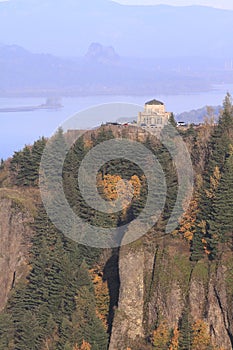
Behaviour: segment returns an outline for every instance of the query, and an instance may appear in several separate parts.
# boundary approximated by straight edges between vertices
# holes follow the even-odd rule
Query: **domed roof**
[[[164,105],[164,103],[155,99],[152,100],[147,102],[146,101],[145,105]]]

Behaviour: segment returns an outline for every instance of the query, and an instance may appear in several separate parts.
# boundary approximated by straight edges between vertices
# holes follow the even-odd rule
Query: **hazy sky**
[[[153,5],[164,4],[176,6],[200,5],[213,7],[225,9],[229,9],[233,10],[233,1],[231,0],[111,0],[122,4],[131,5]],[[11,1],[9,0],[0,0],[0,2],[5,1]]]
[[[233,1],[231,0],[114,0],[122,4],[127,4],[132,5],[130,4],[141,5],[154,5],[161,4],[174,5],[174,6],[178,5],[182,6],[189,5],[201,5],[214,7],[228,9],[232,9],[233,11]]]

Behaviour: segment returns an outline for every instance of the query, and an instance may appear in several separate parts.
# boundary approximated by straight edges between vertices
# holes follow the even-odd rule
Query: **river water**
[[[63,108],[59,110],[40,110],[29,112],[22,112],[0,113],[0,158],[5,159],[10,156],[16,151],[21,149],[26,144],[31,144],[41,136],[50,136],[58,126],[64,122],[68,118],[80,111],[100,104],[119,102],[124,103],[131,103],[143,106],[146,101],[155,98],[164,102],[166,106],[167,111],[171,111],[176,114],[182,112],[200,108],[206,105],[210,105],[214,106],[221,105],[227,91],[233,95],[233,85],[222,84],[214,87],[213,91],[179,95],[133,96],[93,96],[70,98],[63,98],[62,101]],[[0,98],[0,108],[6,107],[25,106],[39,105],[46,102],[44,98]],[[77,128],[89,128],[94,127],[106,121],[113,121],[110,114],[107,119],[98,115],[94,118],[89,119],[87,118],[78,120]],[[138,117],[135,112],[135,119]],[[127,117],[127,115],[122,115],[122,117]]]

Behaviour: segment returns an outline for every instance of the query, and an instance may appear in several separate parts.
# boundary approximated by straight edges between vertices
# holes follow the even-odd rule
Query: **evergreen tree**
[[[14,326],[12,318],[10,314],[2,313],[0,315],[0,349],[4,350],[8,349],[9,350],[13,350],[14,348],[14,341],[13,343],[14,335]]]
[[[230,154],[230,146],[232,142],[233,134],[233,108],[230,94],[228,93],[225,98],[223,105],[223,111],[221,116],[220,116],[218,125],[214,127],[214,131],[210,140],[209,147],[208,157],[206,160],[206,165],[203,177],[204,178],[203,185],[200,191],[199,211],[197,215],[196,226],[196,230],[191,248],[192,253],[191,256],[191,260],[199,260],[203,255],[204,244],[202,249],[201,242],[207,243],[207,247],[206,251],[212,260],[217,254],[217,247],[219,239],[219,235],[216,231],[213,217],[219,209],[216,208],[216,202],[221,199],[215,200],[217,194],[219,182],[221,175],[224,170],[225,164]],[[218,169],[220,177],[216,176],[216,169]]]
[[[233,186],[232,188],[233,180],[233,148],[231,145],[231,149],[229,152],[229,156],[226,161],[223,171],[219,186],[217,190],[216,195],[213,201],[212,212],[211,216],[208,222],[209,226],[208,235],[209,233],[209,243],[215,246],[220,242],[224,242],[232,240],[233,228]]]
[[[169,118],[169,123],[174,127],[178,126],[177,125],[177,123],[175,119],[174,113],[171,113],[170,117]]]
[[[44,153],[43,168],[44,175],[49,181],[49,182],[54,184],[54,188],[56,189],[56,184],[57,182],[63,174],[62,169],[63,169],[63,165],[67,150],[67,145],[64,137],[62,128],[59,128],[55,134],[49,141],[47,145],[45,155]]]
[[[20,152],[15,152],[11,161],[10,166],[10,173],[13,184],[20,186],[37,186],[39,177],[39,168],[42,155],[46,142],[45,138],[41,138],[34,143],[32,147],[26,146]]]
[[[191,255],[190,257],[191,261],[198,261],[204,257],[204,253],[203,236],[204,238],[203,230],[204,229],[199,226],[197,226],[191,243]]]
[[[220,114],[218,125],[214,129],[210,142],[210,157],[207,168],[207,172],[213,172],[215,166],[218,166],[221,171],[226,159],[229,154],[229,146],[232,142],[233,134],[233,111],[232,100],[231,96],[228,92],[223,103],[223,110],[221,116]]]
[[[192,348],[192,329],[191,325],[190,312],[188,307],[183,313],[180,321],[179,330],[179,341],[178,350],[191,350]]]
[[[42,206],[35,221],[36,234],[33,238],[33,244],[31,252],[31,268],[27,283],[18,285],[8,303],[7,309],[0,320],[0,326],[4,319],[9,328],[7,333],[7,329],[2,328],[0,335],[0,344],[13,344],[11,349],[24,350],[41,350],[43,344],[49,343],[54,350],[72,349],[76,344],[81,345],[83,339],[87,339],[95,350],[106,349],[107,335],[101,321],[97,318],[96,313],[94,290],[87,266],[83,261],[78,244],[67,239],[57,231],[48,218]]]

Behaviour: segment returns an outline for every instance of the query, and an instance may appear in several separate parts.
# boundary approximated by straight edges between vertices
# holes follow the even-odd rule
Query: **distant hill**
[[[0,3],[0,95],[42,95],[49,96],[50,91],[59,95],[102,94],[129,94],[152,95],[207,91],[211,90],[212,85],[222,83],[229,84],[233,83],[233,45],[231,45],[233,34],[233,11],[221,10],[208,7],[196,6],[180,7],[160,5],[154,6],[125,6],[109,0],[58,0],[55,5],[53,0],[9,0]]]
[[[233,11],[216,9],[208,7],[196,6],[179,7],[162,5],[152,6],[126,6],[107,0],[57,0],[56,4],[51,0],[11,0],[4,2],[0,2],[0,42],[7,44],[13,43],[25,47],[34,52],[47,52],[62,56],[83,56],[88,45],[92,42],[99,42],[106,46],[112,45],[121,56],[150,57],[212,57],[218,57],[233,58],[233,48],[231,44],[233,35]]]
[[[175,117],[177,121],[183,121],[186,123],[199,123],[203,122],[205,117],[208,116],[208,108],[210,107],[212,110],[212,116],[217,120],[219,116],[219,114],[222,108],[222,106],[204,106],[204,107],[194,110],[182,112],[182,113],[176,115]]]
[[[6,45],[0,46],[0,96],[17,95],[39,95],[52,96],[57,95],[62,96],[106,94],[125,94],[158,95],[162,93],[168,93],[194,91],[203,91],[211,88],[211,79],[215,78],[212,83],[217,83],[222,80],[223,75],[216,77],[211,71],[197,72],[198,66],[193,72],[176,70],[172,68],[180,63],[173,60],[162,60],[156,69],[155,65],[157,60],[151,59],[139,59],[135,58],[127,59],[119,56],[113,47],[107,47],[99,43],[94,43],[89,46],[86,54],[81,57],[75,58],[63,58],[48,54],[36,54],[29,51],[18,45]],[[225,82],[230,77],[227,73]]]

